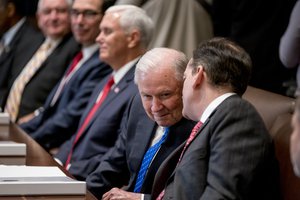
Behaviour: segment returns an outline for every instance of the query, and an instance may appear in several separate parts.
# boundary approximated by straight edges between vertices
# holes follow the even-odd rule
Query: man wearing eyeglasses
[[[71,19],[71,26],[74,37],[82,46],[81,51],[76,55],[66,71],[64,76],[50,94],[40,114],[29,122],[21,125],[22,128],[46,149],[50,149],[58,147],[75,133],[81,116],[88,102],[90,96],[95,86],[101,81],[103,77],[107,75],[112,71],[110,67],[99,59],[99,47],[96,43],[95,40],[99,32],[99,25],[102,19],[104,9],[110,5],[102,0],[74,0],[70,11]]]

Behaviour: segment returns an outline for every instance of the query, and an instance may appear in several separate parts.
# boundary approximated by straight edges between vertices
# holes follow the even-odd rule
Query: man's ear
[[[16,13],[16,9],[14,4],[12,3],[8,3],[7,6],[7,13],[9,17],[11,17],[15,15]]]
[[[193,87],[196,88],[200,86],[203,80],[204,76],[204,69],[202,65],[199,65],[197,68],[197,69],[194,76],[195,77],[194,80]]]
[[[139,31],[135,29],[127,36],[128,46],[130,48],[134,48],[132,47],[138,46],[136,45],[140,42],[141,38],[141,35]]]

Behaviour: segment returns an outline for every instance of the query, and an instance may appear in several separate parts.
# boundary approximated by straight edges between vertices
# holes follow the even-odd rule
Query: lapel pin
[[[114,92],[117,93],[121,90],[117,87],[115,89],[114,87]]]

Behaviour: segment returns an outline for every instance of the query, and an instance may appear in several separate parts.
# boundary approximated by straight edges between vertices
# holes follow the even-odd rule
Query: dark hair
[[[116,0],[103,0],[103,3],[101,13],[104,14],[107,9],[115,4]]]
[[[37,4],[37,0],[1,0],[2,4],[3,2],[4,7],[7,7],[8,3],[12,3],[15,7],[16,11],[17,14],[21,16],[26,16],[31,15],[35,12]]]
[[[102,0],[103,2],[102,6],[101,7],[100,9],[99,7],[99,11],[102,13],[100,14],[104,14],[107,9],[115,4],[116,0]],[[75,0],[72,0],[72,4],[73,4]]]
[[[234,92],[241,96],[245,91],[247,87],[248,83],[250,79],[251,71],[252,66],[250,57],[246,51],[234,42],[225,38],[217,37],[212,39],[202,42],[198,47],[193,53],[192,66],[194,68],[193,72],[195,72],[198,66],[202,65],[208,77],[210,84],[215,87],[230,87],[232,90]]]

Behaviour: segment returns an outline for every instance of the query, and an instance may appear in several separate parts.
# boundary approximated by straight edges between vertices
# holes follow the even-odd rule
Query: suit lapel
[[[88,128],[90,124],[94,121],[97,115],[103,111],[106,107],[110,105],[110,101],[111,102],[121,94],[123,90],[125,90],[128,86],[133,80],[134,72],[135,67],[132,67],[125,75],[120,81],[108,94],[104,101],[100,107],[96,112],[94,116],[91,120],[88,126],[86,127]],[[105,81],[105,83],[104,86],[106,83]]]
[[[123,90],[125,90],[132,81],[133,81],[134,75],[135,66],[133,66],[125,75],[120,81],[117,85],[114,86],[114,87],[109,93],[107,97],[104,101],[100,108],[99,109],[96,114],[99,112],[103,111],[110,103],[112,101],[121,94]]]
[[[152,194],[155,199],[165,187],[166,183],[172,178],[180,155],[182,151],[185,144],[185,142],[184,142],[173,151],[166,159],[161,165],[155,177],[153,184],[153,189]]]
[[[26,20],[20,27],[18,31],[17,31],[15,35],[12,39],[8,45],[9,46],[6,46],[1,56],[0,57],[0,67],[1,65],[1,64],[7,60],[11,54],[11,53],[13,49],[13,48],[17,46],[20,39],[22,35],[22,34],[24,31],[26,24]]]
[[[90,65],[92,65],[95,61],[95,59],[98,59],[98,51],[96,51],[89,59],[84,62],[80,68],[76,71],[75,72],[72,76],[68,82],[66,82],[58,98],[53,106],[54,108],[58,103],[58,102],[62,95],[65,89],[71,84],[72,84],[72,80],[76,79],[78,75]],[[65,77],[68,70],[71,65],[71,63],[70,63],[63,76],[55,87],[51,92],[48,98],[47,97],[47,101],[45,104],[45,109],[49,107],[50,107],[50,103],[51,103],[53,98],[57,91],[59,86],[60,85],[63,78],[64,77]]]
[[[133,81],[135,67],[132,67],[125,75],[121,80],[108,94],[104,101],[100,107],[95,113],[91,120],[89,122],[80,138],[84,135],[89,128],[93,122],[97,117],[99,114],[99,113],[103,111],[105,107],[109,105],[111,101],[113,101],[123,90],[127,88],[128,84]],[[102,85],[98,91],[94,96],[92,101],[91,102],[91,106],[90,104],[87,111],[85,114],[83,119],[85,119],[87,116],[89,112],[94,105],[98,97],[104,86],[108,80],[110,76],[108,76],[102,84]],[[116,89],[114,89],[118,87],[119,89],[117,92]],[[81,126],[82,124],[84,120],[82,120],[81,122]]]
[[[156,198],[159,194],[169,182],[173,180],[178,162],[180,156],[186,143],[186,141],[185,141],[172,152],[166,159],[162,164],[157,173],[155,177],[152,194],[153,194]],[[201,132],[209,122],[210,118],[209,117],[203,125],[202,125],[193,141],[190,144],[198,137],[200,137],[201,133]],[[187,148],[184,153],[188,150],[188,146]],[[165,185],[160,184],[165,182]]]
[[[145,132],[143,133],[139,131],[139,133],[140,134],[136,135],[135,143],[136,141],[139,147],[136,148],[140,150],[136,152],[139,159],[138,161],[136,162],[141,164],[144,156],[149,147],[150,143],[151,143],[154,136],[156,132],[157,126],[157,125],[154,121],[150,121],[149,119],[145,120],[139,120],[137,127],[137,130],[144,130]],[[138,173],[140,168],[140,165],[135,165],[136,168],[133,170]],[[149,131],[150,129],[151,131],[151,132]],[[137,174],[134,175],[137,176]],[[149,134],[146,133],[151,133]],[[134,179],[135,181],[135,178]]]

